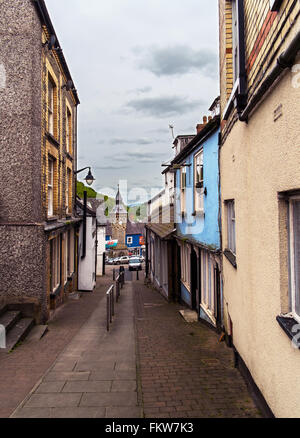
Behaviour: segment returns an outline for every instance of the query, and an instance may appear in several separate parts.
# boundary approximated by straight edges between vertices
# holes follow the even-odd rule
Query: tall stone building
[[[77,108],[79,101],[66,61],[45,4],[44,0],[11,0],[0,2],[0,26],[1,32],[0,61],[2,77],[0,91],[0,293],[0,306],[8,303],[31,302],[39,309],[40,321],[46,321],[52,309],[65,300],[69,292],[77,287],[77,260],[76,256],[78,219],[74,212],[77,151]]]
[[[118,240],[118,244],[114,251],[114,257],[124,256],[128,255],[128,249],[126,243],[126,231],[128,218],[128,214],[127,210],[124,205],[120,191],[118,186],[118,191],[116,196],[115,205],[111,212],[110,217],[111,226],[112,230],[112,240]]]

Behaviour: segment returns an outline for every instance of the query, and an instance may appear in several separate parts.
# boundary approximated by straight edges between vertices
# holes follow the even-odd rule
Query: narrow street
[[[177,418],[260,417],[243,380],[238,371],[234,369],[231,350],[219,342],[216,334],[199,323],[187,324],[178,312],[183,306],[167,303],[156,290],[144,285],[142,273],[136,281],[136,274],[126,273],[126,283],[115,309],[115,315],[110,332],[106,332],[106,312],[105,291],[112,282],[112,267],[108,267],[107,277],[99,280],[95,294],[84,295],[80,300],[70,301],[59,310],[49,325],[49,332],[43,339],[35,343],[25,342],[9,355],[0,357],[1,372],[0,393],[7,396],[0,399],[1,417],[29,418]],[[17,365],[22,358],[22,369]]]

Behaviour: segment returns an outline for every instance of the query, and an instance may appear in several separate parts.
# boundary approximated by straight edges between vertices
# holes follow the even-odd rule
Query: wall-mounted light
[[[89,186],[91,186],[95,180],[95,179],[92,174],[91,169],[91,167],[86,167],[82,169],[77,171],[74,171],[75,176],[76,175],[81,172],[87,169],[89,169],[88,175],[87,175],[85,179],[84,179]]]

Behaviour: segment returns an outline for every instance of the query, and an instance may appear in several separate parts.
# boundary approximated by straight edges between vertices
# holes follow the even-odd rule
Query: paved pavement
[[[92,418],[145,418],[254,417],[260,416],[252,401],[245,384],[238,371],[233,368],[232,351],[218,341],[218,337],[214,332],[198,323],[187,324],[178,312],[183,307],[173,304],[168,304],[156,290],[143,284],[143,274],[138,282],[135,275],[128,275],[110,332],[106,332],[105,311],[105,289],[111,281],[111,267],[107,278],[100,280],[95,293],[84,297],[77,303],[88,308],[84,312],[85,322],[73,329],[64,343],[65,347],[54,359],[52,354],[47,363],[52,360],[50,367],[43,368],[41,377],[34,373],[35,380],[22,403],[13,414],[13,418]],[[5,388],[7,397],[12,399],[10,407],[15,403],[15,409],[18,404],[9,385]],[[68,326],[67,310],[68,306],[81,313],[73,304],[69,304],[61,312],[60,317],[65,317],[64,322]],[[25,356],[24,350],[29,347],[25,342],[20,348],[19,359]],[[22,375],[29,379],[29,366]],[[60,338],[68,334],[62,329]],[[93,310],[86,304],[92,302]]]
[[[106,329],[106,298],[104,294],[93,313],[50,369],[14,414],[13,418],[142,418],[142,411],[138,404],[136,361],[136,342],[134,328],[133,292],[131,283],[126,283],[118,303],[115,307],[115,317],[108,333]]]
[[[136,328],[139,350],[139,372],[141,383],[144,417],[149,418],[254,418],[262,417],[255,406],[244,381],[240,374],[234,367],[232,351],[225,344],[219,342],[219,336],[213,331],[200,323],[187,323],[178,312],[184,308],[177,304],[169,304],[151,286],[146,287],[140,282],[135,282],[133,286],[135,301]]]

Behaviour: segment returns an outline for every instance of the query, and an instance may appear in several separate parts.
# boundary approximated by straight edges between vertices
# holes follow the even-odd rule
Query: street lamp
[[[95,180],[95,179],[92,174],[91,169],[91,167],[86,167],[82,169],[74,172],[75,176],[76,175],[81,172],[87,169],[89,169],[88,175],[87,175],[85,179],[84,179],[89,186],[91,186]]]

